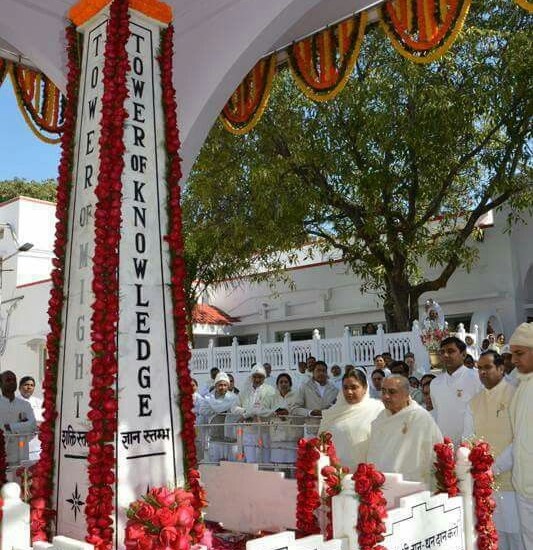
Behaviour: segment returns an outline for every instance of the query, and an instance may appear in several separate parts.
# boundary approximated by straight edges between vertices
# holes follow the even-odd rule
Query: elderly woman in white
[[[273,412],[276,392],[272,386],[265,384],[266,370],[260,365],[254,365],[251,372],[249,383],[241,391],[238,396],[238,404],[231,412],[238,414],[243,421],[257,423],[265,422],[265,427],[257,425],[243,427],[243,443],[246,462],[255,463],[260,462],[265,463],[270,461],[269,431],[266,422]]]
[[[209,437],[208,450],[208,457],[210,461],[217,462],[221,460],[228,460],[232,458],[231,446],[226,440],[224,426],[226,415],[230,410],[236,406],[238,397],[233,393],[229,391],[230,381],[228,375],[223,372],[219,372],[214,381],[214,389],[200,401],[200,414],[205,422],[214,425],[208,428]]]
[[[382,402],[369,397],[368,384],[366,375],[362,370],[354,369],[344,375],[342,381],[342,390],[339,394],[336,402],[330,409],[324,410],[319,432],[331,432],[337,453],[342,465],[350,468],[352,472],[356,470],[358,463],[366,461],[371,423],[384,408]]]

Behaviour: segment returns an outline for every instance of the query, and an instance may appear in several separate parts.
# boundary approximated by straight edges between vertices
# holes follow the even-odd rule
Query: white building
[[[229,346],[236,335],[240,344],[255,344],[259,335],[263,343],[281,341],[287,331],[293,340],[311,338],[314,329],[319,329],[322,338],[340,338],[347,325],[356,335],[366,323],[385,323],[380,301],[374,294],[360,292],[360,282],[340,260],[316,256],[313,260],[305,259],[287,271],[292,283],[278,283],[273,291],[269,283],[251,284],[242,279],[233,289],[221,288],[211,292],[207,304],[200,305],[194,329],[196,347],[206,347],[211,339],[219,346]],[[17,250],[14,234],[20,243],[31,242],[34,246],[28,252],[20,252],[2,263],[2,328],[9,313],[8,336],[5,352],[1,357],[0,369],[13,369],[18,376],[33,375],[41,383],[43,374],[48,300],[55,221],[55,205],[49,202],[22,197],[0,204],[0,255],[5,259]],[[447,287],[430,295],[440,303],[451,326],[463,321],[468,332],[476,323],[484,334],[489,319],[496,332],[503,332],[508,336],[519,322],[533,319],[533,223],[517,225],[510,234],[505,232],[505,212],[495,213],[494,223],[485,228],[483,241],[478,244],[480,258],[472,271],[458,270],[451,279]],[[422,302],[431,296],[422,297]]]

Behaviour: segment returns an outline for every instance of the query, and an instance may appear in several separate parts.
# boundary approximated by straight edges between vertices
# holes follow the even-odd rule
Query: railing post
[[[312,342],[311,346],[312,354],[317,360],[321,359],[320,354],[320,348],[319,343],[320,337],[320,333],[318,329],[314,329],[313,331]]]
[[[208,368],[208,372],[210,372],[213,367],[215,367],[214,347],[214,343],[213,339],[209,339],[208,346],[207,358]]]
[[[262,340],[259,334],[257,338],[256,349],[256,360],[257,364],[262,365],[263,365],[264,361],[263,352]]]
[[[332,497],[332,513],[333,535],[334,539],[348,538],[349,543],[348,546],[351,550],[358,550],[359,548],[357,532],[355,526],[358,516],[358,499],[354,487],[354,482],[350,476],[345,476],[342,481],[342,491],[337,495]]]
[[[375,353],[374,355],[388,351],[385,348],[384,330],[382,324],[378,324],[377,330],[376,333],[376,346]]]
[[[3,485],[1,491],[1,495],[3,500],[2,513],[2,519],[0,523],[0,550],[6,550],[22,546],[31,546],[30,523],[30,506],[22,501],[20,497],[21,491],[17,483],[10,482]]]
[[[344,327],[342,342],[342,360],[345,365],[353,363],[352,355],[351,338],[350,328],[347,326]]]
[[[282,348],[283,366],[285,369],[289,370],[293,367],[291,355],[290,350],[290,333],[285,331]]]
[[[239,359],[238,340],[235,336],[232,340],[231,359],[231,369],[233,373],[238,373],[239,371]]]
[[[411,335],[411,349],[415,356],[415,364],[419,367],[419,371],[422,366],[423,372],[427,372],[430,370],[429,357],[428,353],[426,348],[422,342],[421,336],[420,325],[416,319],[413,323]]]
[[[463,323],[459,323],[458,328],[457,326],[456,336],[462,340],[464,343],[466,335],[466,331]]]
[[[473,328],[473,330],[475,337],[475,343],[477,347],[480,347],[481,345],[481,336],[479,327],[476,323]]]
[[[469,458],[470,450],[465,447],[459,447],[456,454],[456,472],[460,493],[463,498],[464,514],[465,549],[474,550],[477,546],[477,536],[475,526],[475,514],[473,494],[473,479],[470,472],[471,468],[471,464]]]

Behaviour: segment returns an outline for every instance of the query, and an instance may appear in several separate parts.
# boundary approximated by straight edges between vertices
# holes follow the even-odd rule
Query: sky
[[[60,152],[60,146],[47,144],[39,140],[26,124],[19,110],[9,77],[6,78],[0,88],[0,181],[16,177],[39,181],[50,178],[56,178]]]

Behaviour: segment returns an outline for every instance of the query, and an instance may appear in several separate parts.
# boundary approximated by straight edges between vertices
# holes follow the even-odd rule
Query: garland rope
[[[225,128],[234,135],[242,135],[254,128],[262,116],[269,99],[276,66],[276,55],[274,54],[260,60],[248,74],[232,95],[221,112],[220,118]]]
[[[384,32],[389,38],[394,48],[405,58],[416,63],[429,63],[438,59],[446,53],[455,41],[462,29],[471,4],[471,0],[392,0],[382,5],[380,9],[380,25]]]
[[[318,102],[325,101],[335,98],[344,88],[356,64],[365,32],[368,17],[367,12],[362,12],[354,16],[292,45],[288,49],[289,66],[293,77],[297,85],[304,94],[311,99]]]

